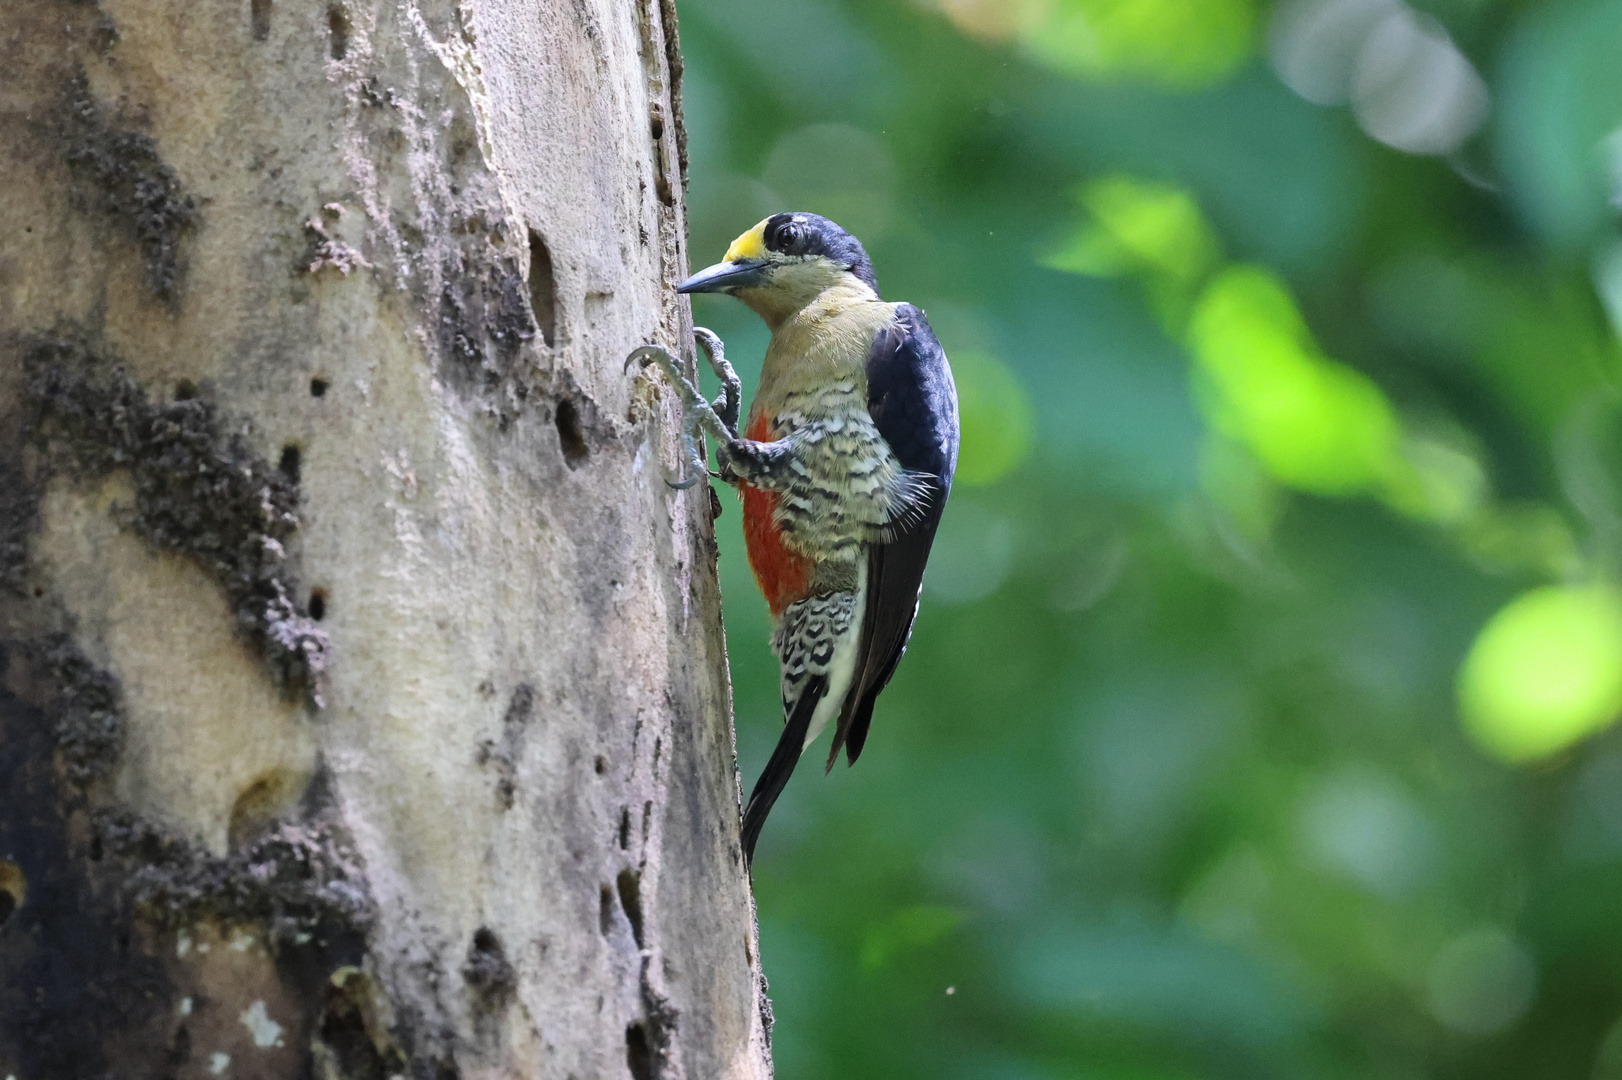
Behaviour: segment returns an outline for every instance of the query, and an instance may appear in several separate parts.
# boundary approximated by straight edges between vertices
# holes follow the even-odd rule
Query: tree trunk
[[[738,797],[708,495],[661,482],[675,455],[672,397],[622,364],[636,344],[689,342],[688,312],[670,289],[685,269],[674,0],[8,0],[0,6],[0,957],[0,1076],[44,1080],[96,1077],[337,1077],[766,1078],[766,1016],[737,831]]]

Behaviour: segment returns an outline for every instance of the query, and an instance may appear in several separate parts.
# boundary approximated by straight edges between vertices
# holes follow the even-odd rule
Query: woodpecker
[[[911,304],[882,301],[870,259],[857,238],[823,216],[799,212],[772,215],[734,240],[723,260],[680,283],[678,293],[725,293],[744,301],[772,330],[758,389],[742,435],[737,431],[738,385],[716,336],[700,328],[694,333],[726,387],[713,407],[700,396],[668,352],[653,346],[638,349],[631,359],[657,360],[681,391],[685,402],[684,445],[698,475],[674,486],[695,482],[706,470],[696,435],[705,430],[716,440],[720,476],[741,493],[748,560],[775,622],[770,644],[780,664],[785,729],[745,808],[741,833],[744,858],[750,865],[761,828],[804,751],[827,725],[835,725],[828,771],[842,750],[853,765],[865,745],[877,696],[888,683],[906,647],[916,614],[925,564],[952,484],[959,444],[958,400],[948,361],[923,312]]]

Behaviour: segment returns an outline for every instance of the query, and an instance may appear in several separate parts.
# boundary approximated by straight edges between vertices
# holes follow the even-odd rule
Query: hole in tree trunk
[[[395,1050],[386,1044],[380,1046],[368,1026],[366,1018],[367,1000],[371,995],[369,983],[363,976],[351,975],[342,987],[328,986],[326,1003],[311,1041],[331,1063],[329,1075],[360,1080],[382,1080],[404,1071],[405,1064]]]
[[[642,912],[640,904],[640,876],[635,870],[625,869],[618,875],[617,884],[621,906],[624,910],[631,925],[635,940],[639,948],[644,947],[644,932]]]
[[[613,890],[607,885],[603,885],[600,890],[600,904],[599,913],[600,931],[605,938],[611,932],[613,921]]]
[[[644,1024],[639,1021],[628,1026],[626,1032],[627,1065],[634,1080],[656,1080],[655,1056]]]
[[[228,824],[228,842],[233,849],[242,850],[260,839],[274,827],[281,815],[292,810],[303,789],[298,777],[289,770],[273,769],[254,780],[240,793],[233,806]]]
[[[327,602],[327,595],[324,589],[312,589],[308,605],[308,613],[312,619],[319,621],[323,619],[326,612]]]
[[[269,34],[272,5],[272,0],[252,0],[251,7],[251,26],[252,36],[255,40],[262,41],[266,40]]]
[[[556,335],[556,290],[552,258],[544,239],[532,229],[529,233],[530,262],[529,291],[535,320],[545,343],[549,347],[554,346]]]
[[[349,44],[350,26],[347,16],[340,6],[329,6],[328,15],[330,56],[335,60],[342,60],[346,58]]]
[[[583,435],[578,408],[572,400],[564,399],[557,403],[555,420],[561,447],[566,463],[571,469],[578,468],[586,459],[589,453],[589,449]]]
[[[301,469],[301,452],[298,446],[291,444],[286,444],[283,449],[278,464],[278,468],[288,480],[295,484],[300,481]]]
[[[329,386],[328,381],[320,378],[313,378],[310,383],[310,393],[312,397],[320,398],[324,395]]]
[[[0,926],[4,925],[25,900],[27,888],[26,879],[18,865],[10,860],[0,860]]]

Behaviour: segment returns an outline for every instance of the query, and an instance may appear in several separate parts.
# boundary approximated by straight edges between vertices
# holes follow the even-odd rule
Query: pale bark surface
[[[770,1074],[748,890],[737,847],[737,789],[707,494],[666,489],[661,470],[675,460],[670,396],[621,366],[638,343],[688,341],[686,310],[670,290],[685,270],[674,10],[670,0],[7,0],[0,9],[0,1077],[41,1080],[93,1077],[332,1077],[763,1078]]]

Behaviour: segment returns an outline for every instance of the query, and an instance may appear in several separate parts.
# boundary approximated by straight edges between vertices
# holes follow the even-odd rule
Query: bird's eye
[[[777,237],[779,249],[787,250],[799,241],[801,234],[800,229],[794,223],[786,223],[779,228]]]

